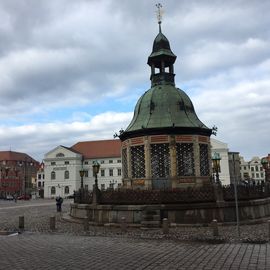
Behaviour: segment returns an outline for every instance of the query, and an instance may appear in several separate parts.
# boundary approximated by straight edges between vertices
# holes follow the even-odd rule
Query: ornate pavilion
[[[200,121],[196,114],[192,102],[186,93],[175,86],[174,64],[176,59],[176,55],[172,51],[168,40],[161,30],[161,21],[159,21],[159,32],[154,41],[152,52],[148,58],[147,64],[151,67],[151,88],[140,97],[135,108],[133,119],[127,128],[119,136],[122,142],[122,151],[123,185],[127,188],[138,189],[154,189],[173,188],[195,186],[202,186],[210,182],[211,169],[210,138],[212,131]]]

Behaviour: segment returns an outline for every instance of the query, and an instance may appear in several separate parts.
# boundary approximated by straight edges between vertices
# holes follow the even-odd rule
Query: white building
[[[66,197],[73,194],[73,192],[81,187],[81,181],[80,172],[82,169],[85,173],[83,179],[83,186],[87,189],[92,189],[95,179],[94,179],[92,166],[93,162],[97,160],[100,164],[100,171],[98,175],[98,185],[100,189],[115,188],[120,187],[122,182],[121,180],[122,176],[121,167],[121,156],[120,152],[121,148],[121,142],[118,140],[105,140],[101,141],[97,141],[79,142],[70,148],[63,146],[58,146],[46,154],[44,160],[44,171],[45,175],[44,190],[44,198],[52,198],[58,196]]]
[[[211,153],[219,153],[220,157],[221,157],[220,164],[220,170],[219,177],[222,185],[229,185],[230,183],[230,178],[229,163],[228,146],[227,144],[215,139],[211,138],[210,140],[211,144]]]

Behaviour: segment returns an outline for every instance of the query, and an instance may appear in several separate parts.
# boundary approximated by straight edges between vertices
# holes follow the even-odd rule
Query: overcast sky
[[[114,133],[126,128],[132,118],[135,105],[139,97],[150,88],[150,69],[146,63],[151,52],[153,41],[158,32],[155,1],[149,0],[37,0],[0,0],[0,150],[9,150],[25,152],[41,162],[45,154],[58,145],[71,146],[79,141],[103,139],[112,139]],[[270,153],[269,127],[270,119],[270,0],[231,0],[225,1],[211,0],[167,0],[160,3],[164,6],[162,30],[170,42],[172,51],[178,56],[175,65],[176,85],[187,93],[192,100],[197,114],[201,121],[210,128],[215,124],[218,128],[217,139],[228,144],[230,151],[238,151],[247,160],[254,156],[264,156]]]

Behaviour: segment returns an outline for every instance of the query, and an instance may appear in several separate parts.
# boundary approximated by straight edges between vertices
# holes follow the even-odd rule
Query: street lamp
[[[98,162],[99,161],[94,161],[93,164],[92,168],[93,166],[93,171],[95,178],[95,189],[99,188],[98,187],[98,183],[97,174],[99,173],[100,165]]]
[[[212,156],[213,168],[216,178],[216,183],[220,184],[219,176],[220,168],[220,162],[221,158],[219,153],[215,152],[214,153]]]
[[[82,168],[79,172],[80,173],[81,181],[81,188],[82,190],[84,185],[83,184],[83,178],[85,174],[85,172]]]

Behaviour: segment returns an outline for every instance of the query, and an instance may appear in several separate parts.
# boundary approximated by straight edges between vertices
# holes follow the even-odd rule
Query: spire
[[[152,83],[152,87],[159,84],[169,84],[174,85],[174,69],[173,65],[176,59],[176,57],[171,50],[169,42],[161,30],[162,16],[163,13],[162,6],[159,2],[157,5],[156,3],[157,11],[157,18],[159,26],[159,32],[154,41],[151,55],[148,58],[147,64],[151,67],[151,75],[150,79]],[[157,74],[156,71],[160,71]]]

